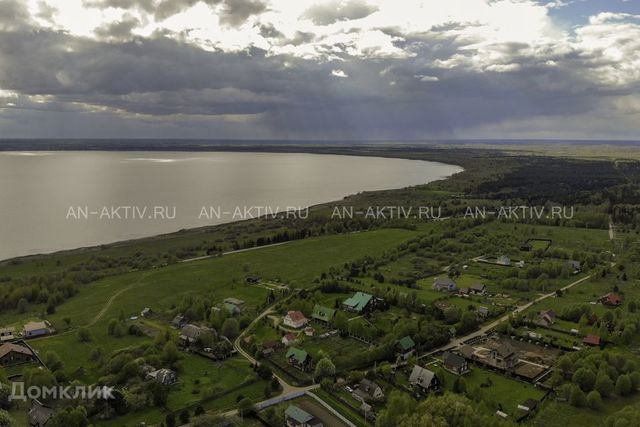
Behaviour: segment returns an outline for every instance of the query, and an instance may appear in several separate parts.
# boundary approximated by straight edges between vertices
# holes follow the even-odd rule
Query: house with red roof
[[[599,346],[603,343],[602,342],[601,338],[597,335],[589,334],[584,337],[583,342],[584,345],[593,346]]]
[[[292,328],[296,329],[304,327],[309,321],[304,315],[301,311],[288,311],[287,315],[283,319],[283,324]]]
[[[598,302],[599,302],[604,305],[611,306],[618,306],[622,303],[623,299],[622,298],[619,294],[612,292],[611,292],[599,298]]]
[[[281,341],[283,345],[287,346],[287,347],[294,344],[296,341],[297,343],[297,338],[296,334],[292,333],[288,333],[283,337]]]

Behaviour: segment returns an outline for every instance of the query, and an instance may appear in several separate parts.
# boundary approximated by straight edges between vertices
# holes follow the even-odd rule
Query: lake
[[[207,152],[132,152],[65,151],[61,152],[0,152],[0,259],[96,245],[172,232],[181,229],[222,223],[293,208],[302,208],[339,199],[361,191],[399,188],[431,182],[461,171],[460,167],[434,162],[386,158],[307,154]]]

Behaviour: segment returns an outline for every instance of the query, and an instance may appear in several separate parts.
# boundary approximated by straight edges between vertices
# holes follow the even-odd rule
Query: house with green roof
[[[305,350],[296,348],[297,347],[290,347],[285,356],[289,364],[303,371],[308,371],[310,367],[311,363],[311,358]]]
[[[336,310],[329,308],[316,304],[313,309],[312,316],[313,319],[324,323],[329,323],[333,318],[335,314]]]
[[[405,336],[396,343],[396,347],[397,351],[396,355],[406,360],[414,354],[415,350],[415,343],[410,336]]]
[[[358,291],[354,295],[343,302],[343,307],[345,310],[360,313],[371,310],[374,304],[374,298],[372,295]]]
[[[323,427],[323,423],[318,418],[295,405],[289,405],[285,411],[285,419],[287,427]]]

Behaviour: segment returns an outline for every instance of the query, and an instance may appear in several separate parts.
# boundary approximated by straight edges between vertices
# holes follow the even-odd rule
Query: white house
[[[288,311],[287,315],[283,319],[283,324],[292,328],[298,329],[304,327],[309,321],[302,312],[298,311]]]

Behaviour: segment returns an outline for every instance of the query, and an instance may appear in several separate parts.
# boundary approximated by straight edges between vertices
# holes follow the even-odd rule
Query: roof
[[[288,311],[287,316],[288,317],[293,321],[295,322],[305,320],[307,319],[301,311]]]
[[[375,382],[371,381],[365,378],[360,381],[359,385],[359,389],[369,394],[372,394],[376,389],[380,388]]]
[[[54,414],[54,410],[51,408],[42,404],[41,402],[36,399],[34,399],[31,404],[31,407],[28,414],[29,420],[29,425],[35,425],[44,426]]]
[[[319,305],[315,305],[313,309],[312,317],[316,319],[328,322],[334,317],[336,310]]]
[[[584,344],[593,345],[597,346],[601,344],[601,338],[597,335],[589,334],[584,337],[583,342]]]
[[[15,332],[15,327],[6,327],[4,328],[0,328],[0,333],[11,333]]]
[[[223,299],[223,302],[233,304],[237,306],[242,305],[246,302],[243,300],[231,297]]]
[[[425,368],[421,367],[417,365],[414,365],[413,369],[409,378],[409,382],[412,384],[421,384],[427,386],[431,383],[435,375],[433,372]]]
[[[308,357],[308,353],[304,350],[293,347],[292,347],[287,351],[286,356],[287,359],[293,358],[299,363],[303,363]]]
[[[534,399],[530,398],[529,398],[521,405],[530,409],[528,410],[532,410],[536,408],[539,403],[540,402]]]
[[[312,420],[314,416],[308,413],[297,406],[293,405],[289,405],[285,411],[285,415],[290,418],[301,424],[305,424]]]
[[[450,352],[445,352],[443,355],[443,362],[445,365],[458,367],[464,365],[466,361],[464,357],[458,355]]]
[[[484,306],[479,306],[477,310],[480,313],[484,314],[488,314],[489,312],[489,311],[488,307]]]
[[[270,340],[268,341],[264,341],[262,344],[262,348],[266,349],[271,348],[277,347],[280,344],[276,341],[274,340]]]
[[[343,302],[343,304],[348,306],[353,309],[357,311],[363,310],[373,297],[372,295],[358,291],[354,295]]]
[[[195,339],[199,337],[201,333],[209,329],[202,328],[198,326],[191,324],[186,324],[188,325],[184,325],[181,329],[181,335],[183,335],[188,338]]]
[[[614,305],[618,305],[622,303],[622,298],[619,294],[612,292],[607,294],[600,298],[601,300],[605,300],[610,304]]]
[[[228,312],[233,314],[235,312],[240,312],[240,308],[236,305],[232,303],[226,302],[224,302],[223,305]]]
[[[289,333],[285,335],[284,338],[289,341],[292,341],[297,339],[297,337],[296,335],[292,333]]]
[[[444,286],[448,287],[452,286],[455,287],[457,286],[455,282],[449,277],[447,276],[443,276],[445,277],[440,277],[435,279],[434,285],[435,287],[439,287]]]
[[[477,291],[484,291],[486,286],[480,283],[475,283],[470,286],[471,291],[472,290]]]
[[[403,351],[407,351],[415,347],[415,343],[411,337],[409,336],[405,336],[398,341],[398,345]]]
[[[35,322],[31,321],[24,325],[24,330],[27,331],[32,331],[42,329],[46,329],[48,328],[47,324],[43,321]]]
[[[470,358],[474,355],[475,351],[475,349],[469,345],[463,345],[459,350],[462,355],[466,358]]]
[[[515,349],[510,343],[506,342],[502,342],[496,349],[497,352],[503,357],[507,357],[515,353]]]
[[[11,343],[5,343],[0,346],[0,357],[3,357],[11,352],[15,352],[31,356],[33,356],[33,352],[27,347]]]

